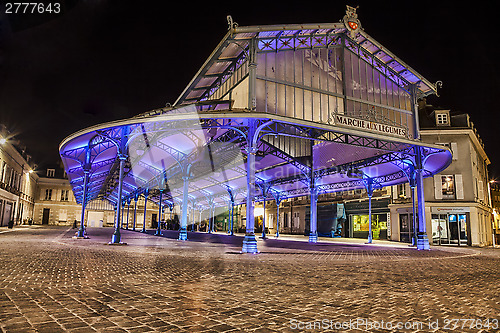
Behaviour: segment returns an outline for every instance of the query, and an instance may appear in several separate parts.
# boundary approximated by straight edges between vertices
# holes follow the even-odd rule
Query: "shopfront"
[[[352,228],[352,233],[351,237],[356,238],[368,238],[369,226],[369,215],[350,215],[351,222]],[[381,239],[387,239],[387,219],[389,214],[386,213],[382,214],[372,214],[372,235],[374,240]]]
[[[345,204],[346,214],[349,219],[349,225],[348,236],[354,238],[368,238],[369,226],[368,203],[366,199],[359,202],[349,202]],[[372,209],[372,235],[373,239],[389,239],[390,235],[390,229],[387,227],[390,226],[390,215],[387,206],[389,204],[389,200],[385,198],[377,200],[373,200]]]
[[[470,237],[470,207],[432,207],[431,210],[432,238],[432,243],[435,245],[468,245]]]

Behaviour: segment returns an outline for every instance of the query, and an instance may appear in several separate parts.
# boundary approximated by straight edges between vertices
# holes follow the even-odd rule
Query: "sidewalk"
[[[73,230],[68,226],[38,226],[15,226],[12,232],[0,234],[0,332],[73,332],[177,332],[182,333],[207,332],[301,332],[305,329],[291,329],[292,325],[319,322],[338,323],[360,320],[392,322],[438,322],[443,327],[445,318],[475,318],[483,323],[489,318],[498,318],[498,276],[500,272],[500,258],[439,251],[418,251],[401,243],[377,241],[372,245],[366,245],[363,239],[320,239],[318,244],[308,244],[308,237],[300,235],[283,235],[278,239],[258,240],[261,254],[253,255],[240,253],[243,234],[231,237],[224,232],[210,234],[189,232],[189,241],[177,241],[178,231],[162,230],[163,237],[153,236],[154,230],[149,229],[147,234],[122,229],[122,239],[127,246],[109,246],[114,228],[88,228],[90,239],[72,239]],[[484,251],[476,248],[445,248],[449,250]],[[378,331],[384,330],[346,329],[345,332]],[[384,247],[380,244],[398,245],[403,248]],[[445,330],[425,330],[420,331],[433,332]],[[339,330],[323,329],[327,332]]]
[[[342,238],[318,237],[318,243],[342,245],[360,245],[372,247],[387,247],[405,249],[415,248],[409,244],[395,241],[385,240],[373,240],[371,244],[368,244],[366,239],[352,238]],[[500,247],[495,247],[491,246],[485,247],[456,246],[430,245],[431,249],[450,252],[469,254],[480,254],[489,256],[500,257]],[[304,242],[308,242],[309,240],[308,236],[302,235],[280,234],[278,239],[275,237],[275,233],[270,234],[266,234],[267,239]],[[259,242],[262,241],[261,233],[256,233],[256,237]],[[228,235],[225,231],[218,231],[213,234]],[[236,236],[244,237],[245,233],[235,233]]]
[[[386,247],[405,248],[409,248],[408,244],[393,241],[381,240],[375,240],[370,244],[368,244],[366,239],[350,238],[344,238],[318,237],[318,243],[331,243],[341,245],[360,245],[381,246]],[[268,239],[278,240],[281,239],[289,241],[294,241],[309,242],[309,236],[294,234],[285,234],[281,233],[277,239],[275,236],[275,232],[271,234],[265,234]],[[261,240],[262,233],[255,233],[257,240]],[[235,233],[235,235],[243,237],[245,235],[242,233]],[[220,234],[228,235],[226,232],[214,232]]]

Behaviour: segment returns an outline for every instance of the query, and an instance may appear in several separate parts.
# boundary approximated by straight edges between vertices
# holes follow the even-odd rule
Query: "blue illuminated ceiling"
[[[211,199],[219,206],[226,206],[229,199],[228,188],[233,192],[236,203],[243,203],[246,197],[246,142],[240,135],[246,131],[250,114],[243,112],[215,111],[201,111],[204,106],[191,106],[181,112],[175,109],[155,115],[150,115],[104,124],[83,130],[67,138],[60,146],[60,153],[77,201],[81,203],[83,192],[83,165],[87,150],[90,155],[90,173],[88,199],[102,198],[116,203],[117,197],[118,163],[116,143],[122,139],[125,130],[129,156],[126,165],[123,192],[125,198],[140,194],[147,190],[166,189],[168,193],[162,197],[166,201],[179,203],[182,197],[182,164],[192,164],[189,185],[189,199],[198,205],[206,205]],[[407,173],[415,158],[414,146],[421,147],[426,158],[424,166],[426,177],[446,168],[451,159],[450,151],[445,147],[420,144],[406,139],[396,139],[375,134],[369,135],[360,131],[343,129],[330,125],[319,125],[313,122],[291,123],[284,117],[259,114],[258,122],[270,124],[263,128],[263,134],[258,146],[256,165],[257,183],[265,183],[272,187],[269,193],[289,197],[309,195],[308,175],[314,174],[320,194],[343,190],[364,188],[363,178],[372,177],[378,186],[388,186],[407,181]],[[302,157],[292,156],[279,149],[279,138],[298,141],[302,145],[316,144]]]

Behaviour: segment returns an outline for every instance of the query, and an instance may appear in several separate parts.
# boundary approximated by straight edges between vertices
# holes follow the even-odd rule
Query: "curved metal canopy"
[[[179,108],[156,110],[147,115],[102,124],[82,130],[66,138],[60,145],[60,153],[77,201],[82,203],[84,174],[85,170],[89,173],[87,200],[101,198],[116,203],[119,155],[126,154],[127,160],[123,185],[123,196],[126,200],[146,191],[164,190],[163,200],[169,203],[182,200],[183,177],[189,177],[189,199],[195,206],[202,207],[212,203],[225,207],[232,197],[236,204],[242,203],[246,197],[247,185],[246,173],[247,139],[246,135],[250,119],[257,121],[261,130],[257,143],[256,162],[255,166],[257,183],[269,197],[287,198],[309,194],[312,179],[319,193],[364,188],[366,179],[371,178],[375,186],[381,187],[407,182],[416,162],[416,151],[421,151],[425,176],[429,176],[447,168],[452,158],[448,148],[336,125],[322,124],[275,115],[229,109],[227,105],[213,103],[209,109],[206,104],[195,105]],[[262,190],[256,200],[263,199]]]

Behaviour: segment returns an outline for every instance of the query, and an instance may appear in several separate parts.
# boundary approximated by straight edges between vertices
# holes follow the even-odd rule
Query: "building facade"
[[[423,142],[444,145],[450,148],[453,154],[452,162],[448,168],[442,172],[424,180],[427,233],[431,244],[438,245],[465,245],[480,246],[491,245],[493,241],[492,216],[492,211],[489,193],[489,183],[487,167],[490,163],[479,135],[468,114],[453,114],[448,110],[432,110],[430,106],[426,106],[422,108],[421,127],[421,137]],[[393,187],[393,202],[390,206],[393,235],[391,239],[399,241],[411,241],[413,233],[413,207],[411,201],[411,188],[407,183]]]
[[[68,179],[66,179],[59,168],[48,168],[43,175],[39,177],[35,202],[35,210],[33,218],[35,224],[54,225],[71,225],[74,220],[80,220],[81,206],[76,203]]]
[[[59,165],[43,170],[37,170],[37,165],[33,163],[25,148],[4,126],[0,124],[0,227],[24,224],[59,225],[66,225],[70,226],[81,221],[81,205],[76,202],[71,185],[64,172],[63,168]],[[127,214],[129,227],[134,228],[134,206],[136,211],[135,219],[137,228],[141,228],[145,220],[147,229],[156,227],[159,217],[158,206],[150,201],[146,208],[146,219],[144,219],[144,198],[139,198],[136,206],[134,201],[126,202],[123,207],[122,222],[125,228],[127,224]],[[113,226],[115,218],[115,206],[106,201],[94,200],[88,204],[88,208],[85,213],[85,225],[91,227],[98,227]]]
[[[64,172],[64,169],[60,166],[52,168],[48,168],[43,175],[37,179],[33,219],[33,223],[45,225],[64,225],[71,226],[80,224],[82,211],[81,205],[76,202],[71,185]],[[90,227],[110,227],[114,226],[115,220],[115,211],[116,207],[107,200],[95,199],[87,203],[85,214],[85,226]],[[135,217],[135,228],[142,228],[144,221],[144,198],[139,198],[137,203],[133,200],[124,203],[121,216],[122,218],[121,222],[124,228],[134,229],[134,215]],[[149,202],[146,208],[146,228],[155,228],[157,224],[159,214],[157,205]]]
[[[500,245],[500,183],[494,180],[490,180],[489,187],[490,185],[490,195],[493,211],[493,232],[495,236],[494,240],[496,246]]]
[[[34,204],[36,193],[36,186],[38,178],[37,174],[33,171],[36,166],[32,162],[30,156],[26,154],[24,147],[14,140],[8,130],[2,125],[0,125],[0,226],[6,226],[10,224],[17,224],[27,222],[33,215]]]
[[[432,245],[485,246],[500,243],[500,186],[495,181],[489,181],[487,168],[490,163],[478,132],[467,114],[452,115],[449,110],[431,110],[428,115],[423,107],[421,138],[423,142],[444,145],[450,148],[453,154],[452,162],[446,170],[424,180],[426,221],[428,237]],[[358,189],[318,195],[318,232],[320,236],[368,238],[368,202],[366,190]],[[413,220],[412,189],[408,182],[398,185],[385,187],[374,192],[372,200],[372,225],[373,239],[384,239],[409,243],[413,243],[415,226]],[[310,203],[308,196],[285,199],[280,203],[279,233],[308,234]],[[268,232],[275,235],[277,229],[277,207],[274,200],[269,200],[265,212],[265,225]],[[257,230],[261,230],[264,219],[263,203],[256,203],[257,210],[256,217]],[[240,209],[237,229],[243,230],[245,223],[245,209]],[[495,241],[492,237],[497,234]]]

